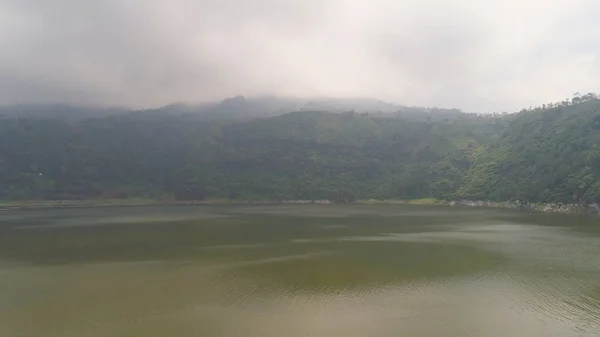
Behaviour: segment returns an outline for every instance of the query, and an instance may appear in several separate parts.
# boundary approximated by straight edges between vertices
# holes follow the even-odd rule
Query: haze
[[[80,0],[0,0],[0,104],[56,102],[99,105],[125,105],[138,108],[158,106],[174,102],[199,102],[237,95],[279,95],[292,96],[371,97],[404,104],[461,108],[470,111],[508,111],[569,97],[576,91],[597,91],[600,86],[600,2],[593,0],[390,1],[380,0],[169,0],[88,1]]]

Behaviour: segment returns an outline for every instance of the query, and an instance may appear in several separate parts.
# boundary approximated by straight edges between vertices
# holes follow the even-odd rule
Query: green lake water
[[[279,337],[311,336],[496,337],[567,337],[600,335],[600,218],[468,208],[413,206],[262,205],[258,206],[179,206],[98,208],[0,212],[0,336],[96,337],[220,336]]]

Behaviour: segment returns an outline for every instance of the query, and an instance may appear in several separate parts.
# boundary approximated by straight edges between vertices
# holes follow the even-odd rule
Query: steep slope
[[[593,202],[600,201],[600,100],[594,99],[583,103],[522,112],[510,118],[508,127],[499,140],[493,143],[487,150],[480,153],[467,175],[465,185],[458,191],[460,196],[471,199],[504,200],[521,200],[547,202]]]

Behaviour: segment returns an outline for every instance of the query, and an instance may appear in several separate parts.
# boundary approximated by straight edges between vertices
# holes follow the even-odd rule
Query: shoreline
[[[214,204],[214,202],[208,201],[178,201],[170,200],[148,199],[88,199],[86,200],[44,200],[34,201],[30,200],[26,201],[0,201],[0,211],[17,210],[33,210],[48,209],[71,208],[115,207],[151,206],[168,205],[189,205]]]
[[[450,200],[428,199],[417,199],[413,200],[369,200],[358,203],[363,204],[395,204],[418,205],[428,205],[453,206],[485,208],[524,210],[538,212],[549,213],[572,214],[600,214],[600,204],[579,204],[557,203],[546,203],[515,201],[503,201],[465,200]]]
[[[471,201],[461,200],[451,202],[452,204],[461,205],[468,207],[484,207],[491,208],[510,209],[525,210],[537,212],[549,213],[572,214],[600,214],[600,204],[579,204],[557,203],[537,203],[518,201],[490,202],[492,201]]]
[[[360,205],[410,205],[433,206],[458,206],[467,207],[525,210],[548,213],[577,214],[600,214],[600,204],[535,203],[518,201],[505,201],[501,202],[474,200],[455,200],[451,201],[432,198],[424,198],[422,199],[392,199],[382,200],[378,199],[358,200],[346,203],[338,203],[328,200],[297,200],[275,201],[232,200],[226,199],[192,200],[187,201],[151,199],[98,199],[76,200],[56,200],[0,201],[0,211],[21,210],[39,210],[48,209],[71,208],[116,207],[151,206],[175,206],[198,205],[226,205],[249,204],[274,204],[287,205],[302,204],[325,205],[353,204]]]

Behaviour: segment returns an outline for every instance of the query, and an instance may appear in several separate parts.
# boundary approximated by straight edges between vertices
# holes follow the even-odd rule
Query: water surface
[[[103,208],[0,212],[0,336],[149,336],[261,336],[413,336],[418,337],[523,336],[598,336],[600,329],[600,222],[599,218],[478,209],[414,206],[381,206],[281,205],[277,206],[183,206]]]

